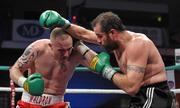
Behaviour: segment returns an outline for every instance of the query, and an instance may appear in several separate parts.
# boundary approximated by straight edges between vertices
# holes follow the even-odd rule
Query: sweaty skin
[[[156,46],[145,34],[129,31],[123,23],[119,15],[112,12],[111,11],[107,12],[103,12],[96,16],[91,23],[92,25],[93,31],[87,29],[71,23],[55,11],[48,10],[43,12],[40,17],[40,21],[42,26],[48,28],[55,26],[61,27],[63,29],[74,37],[84,41],[101,45],[102,47],[106,49],[107,53],[113,53],[116,59],[116,62],[120,68],[120,71],[117,71],[111,67],[110,58],[108,54],[102,52],[95,57],[90,64],[90,68],[95,70],[95,73],[102,73],[102,76],[107,79],[112,81],[118,88],[126,92],[130,97],[128,107],[131,108],[143,108],[147,107],[158,108],[167,108],[174,107],[175,101],[175,95],[171,92],[167,82],[167,77],[164,63],[160,54]],[[51,15],[47,17],[47,14]]]
[[[142,86],[148,85],[167,80],[164,64],[164,63],[157,49],[154,45],[152,41],[144,35],[143,34],[126,31],[125,30],[127,36],[128,34],[131,38],[125,47],[126,47],[122,53],[120,50],[115,50],[114,52],[118,65],[121,69],[122,72],[128,76],[125,76],[129,79],[133,78],[132,82],[131,80],[127,81],[132,83],[129,84],[132,84],[132,88],[128,90],[133,90],[127,92],[134,92],[134,90],[137,92],[138,88]],[[126,85],[120,85],[118,82],[120,77],[117,77],[121,74],[116,74],[114,77],[114,82],[121,87],[124,86],[122,87],[126,88]]]
[[[74,72],[75,67],[81,64],[85,66],[89,65],[87,61],[76,51],[74,50],[72,46],[72,42],[68,39],[63,41],[57,39],[57,42],[54,42],[54,46],[52,43],[49,39],[43,39],[36,41],[27,47],[25,51],[12,67],[10,70],[10,77],[15,81],[16,85],[18,80],[19,76],[23,75],[24,71],[28,70],[28,74],[31,74],[35,72],[38,72],[42,74],[42,77],[45,83],[45,89],[44,93],[48,94],[57,95],[64,95],[66,87]]]
[[[122,32],[119,32],[113,29],[113,34],[111,35],[117,35],[113,37],[115,38],[113,39],[107,39],[107,36],[102,36],[104,35],[108,35],[101,32],[101,28],[100,24],[96,24],[94,28],[93,27],[94,31],[88,30],[84,28],[74,24],[70,24],[72,25],[66,30],[75,37],[79,39],[85,40],[85,41],[97,44],[104,45],[115,41],[116,42],[118,43],[119,48],[114,50],[113,51],[114,54],[119,67],[120,67],[122,73],[116,73],[113,78],[113,82],[120,88],[127,92],[128,94],[132,95],[137,93],[141,86],[143,86],[148,85],[167,80],[167,78],[165,70],[165,66],[163,61],[157,49],[152,41],[146,36],[144,34],[138,33],[133,32],[126,30]]]

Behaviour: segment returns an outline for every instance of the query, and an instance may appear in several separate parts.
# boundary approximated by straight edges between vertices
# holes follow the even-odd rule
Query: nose
[[[102,44],[102,42],[100,38],[98,38],[97,41],[101,46]]]
[[[64,53],[64,57],[68,57],[69,55],[69,51],[65,50]]]

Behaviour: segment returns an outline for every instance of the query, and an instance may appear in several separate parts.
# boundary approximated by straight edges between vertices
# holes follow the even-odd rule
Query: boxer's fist
[[[64,29],[66,29],[70,26],[70,22],[61,16],[58,12],[51,10],[47,10],[43,12],[40,16],[39,21],[41,26],[47,28],[56,27],[60,27]]]
[[[90,64],[90,69],[94,71],[99,74],[102,74],[102,76],[110,80],[111,80],[113,76],[116,72],[110,64],[110,57],[107,53],[103,52],[99,54],[93,58]]]
[[[44,90],[44,80],[42,79],[42,75],[38,73],[33,73],[35,74],[30,75],[25,81],[23,84],[23,86],[24,90],[25,90],[31,94],[32,95],[37,96],[41,96],[43,94]]]

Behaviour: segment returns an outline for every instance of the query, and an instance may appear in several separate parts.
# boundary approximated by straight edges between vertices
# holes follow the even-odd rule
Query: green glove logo
[[[96,66],[97,62],[98,64],[99,59],[96,55],[90,63],[90,69],[95,70]]]
[[[29,88],[28,83],[26,80],[23,85],[23,88],[28,92],[29,92]]]

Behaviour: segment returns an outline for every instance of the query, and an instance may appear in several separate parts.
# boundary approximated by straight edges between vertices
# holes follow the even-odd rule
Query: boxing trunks
[[[175,96],[173,92],[171,92],[168,86],[167,81],[163,81],[165,82],[162,82],[146,86],[141,87],[138,93],[134,96],[132,96],[130,103],[129,108],[175,108]]]
[[[44,94],[41,96],[33,96],[28,93],[24,91],[23,92],[21,100],[18,101],[17,104],[16,108],[70,108],[70,106],[68,102],[64,102],[64,96],[59,95],[55,96],[57,95]]]

